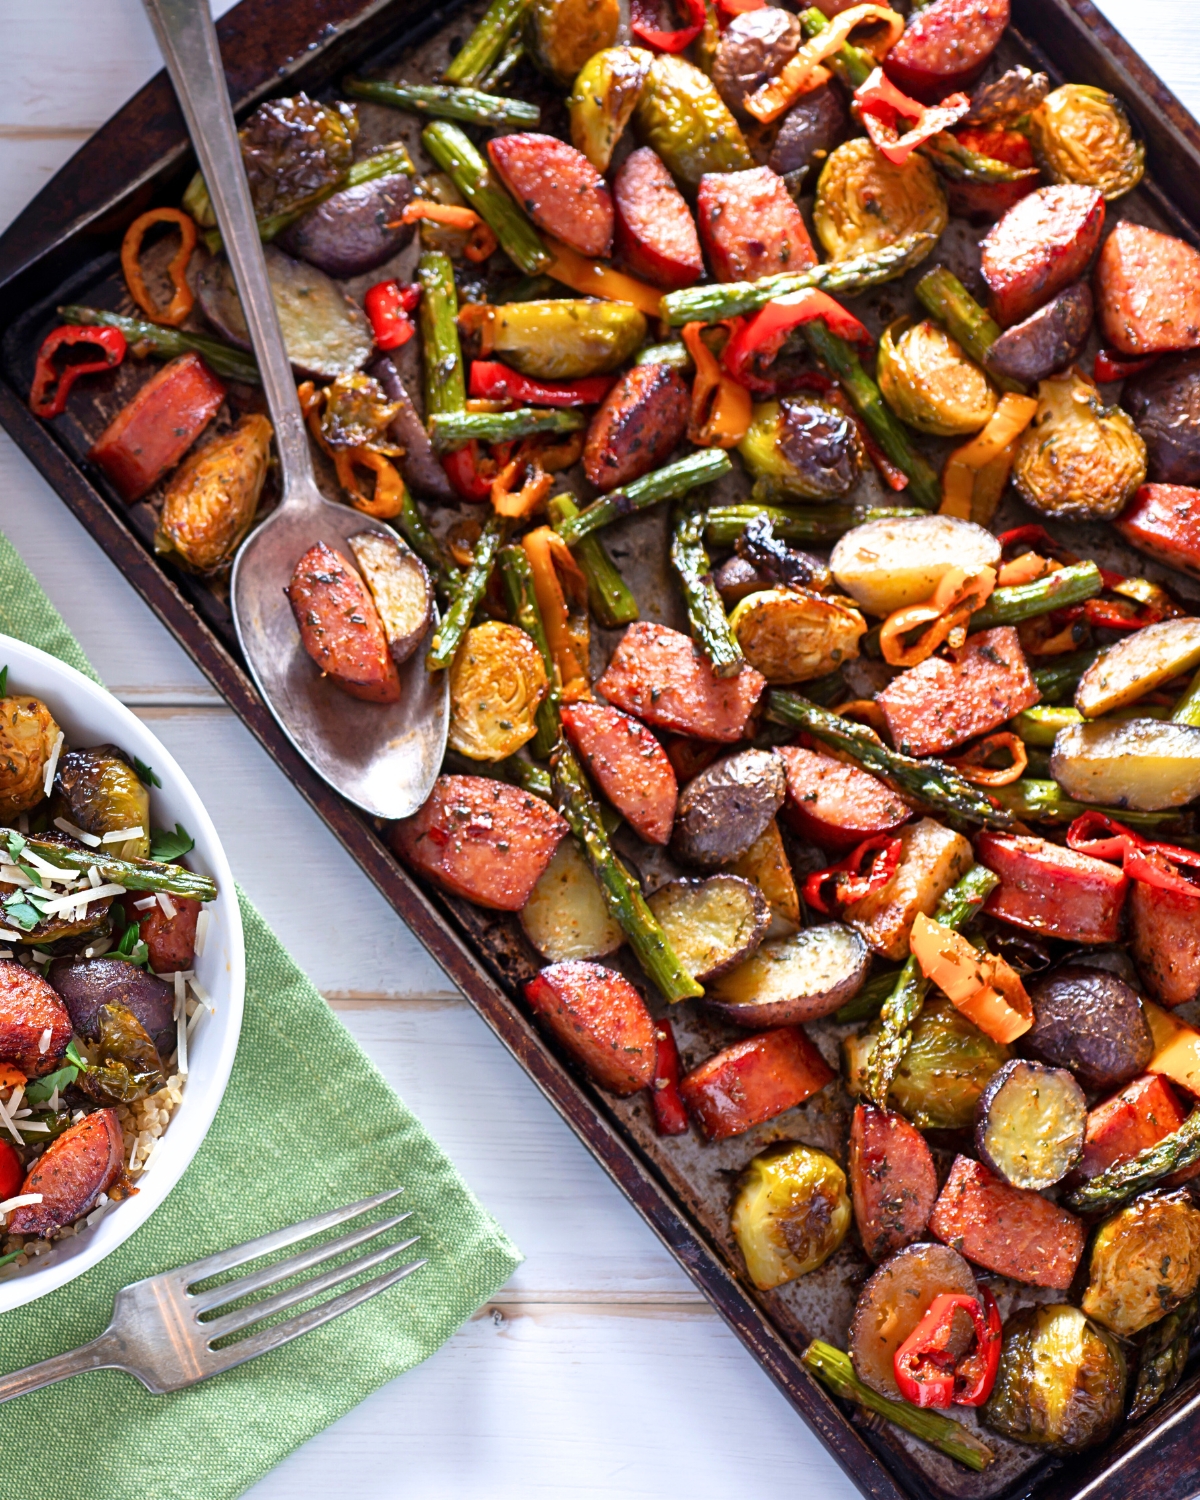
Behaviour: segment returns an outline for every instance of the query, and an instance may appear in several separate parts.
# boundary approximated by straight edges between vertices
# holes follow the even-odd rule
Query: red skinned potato
[[[1036,704],[1041,696],[1028,668],[1016,629],[1005,625],[970,636],[952,662],[936,655],[897,676],[877,698],[895,745],[901,753],[916,756],[939,755],[1006,722],[1017,713]]]
[[[1150,483],[1141,486],[1127,508],[1113,523],[1114,529],[1135,548],[1170,567],[1200,578],[1200,490],[1179,485]]]
[[[189,352],[163,366],[133,397],[98,438],[88,455],[104,472],[125,501],[132,502],[146,494],[168,470],[177,464],[218,411],[225,397],[225,388],[195,352]]]
[[[1089,1180],[1112,1166],[1128,1161],[1178,1129],[1184,1122],[1186,1114],[1170,1084],[1160,1075],[1147,1073],[1127,1084],[1118,1094],[1095,1107],[1088,1114],[1082,1158],[1071,1181]],[[1167,1178],[1164,1185],[1173,1186],[1200,1173],[1200,1162]]]
[[[670,841],[678,794],[678,783],[671,763],[656,737],[637,720],[611,706],[591,701],[563,706],[561,716],[564,731],[591,776],[609,802],[625,817],[641,838],[653,844],[665,845]]]
[[[1130,882],[1119,867],[1035,837],[985,831],[976,836],[976,858],[1001,879],[984,908],[991,915],[1044,936],[1060,937],[1080,943],[1103,944],[1116,942],[1120,935],[1120,916]]]
[[[69,1014],[58,994],[45,978],[13,960],[0,960],[0,1060],[15,1063],[28,1077],[35,1078],[51,1072],[57,1068],[71,1038],[73,1028]],[[49,1044],[43,1052],[40,1044],[45,1031],[50,1031]]]
[[[766,678],[747,665],[734,677],[718,679],[707,659],[688,636],[658,624],[644,621],[630,625],[602,676],[594,685],[596,691],[611,703],[657,728],[699,740],[733,743],[744,737],[748,722],[766,686]]]
[[[1010,19],[1010,0],[936,0],[917,13],[882,65],[889,78],[906,93],[926,103],[936,103],[949,94],[964,89],[978,78],[1003,36]]]
[[[1200,889],[1195,897],[1135,881],[1130,892],[1131,951],[1147,992],[1160,1004],[1172,1007],[1200,998]]]
[[[568,961],[549,966],[524,985],[524,993],[534,1013],[580,1063],[597,1085],[618,1096],[628,1096],[648,1086],[654,1077],[657,1049],[656,1028],[638,991],[623,975],[594,962]]]
[[[818,262],[804,220],[781,177],[765,166],[741,171],[706,174],[699,183],[697,207],[701,238],[713,277],[717,281],[754,281],[780,272],[808,270]]]
[[[696,225],[690,210],[666,166],[650,147],[641,147],[631,153],[617,171],[613,184],[616,254],[631,272],[666,290],[676,290],[692,285],[705,273]]]
[[[679,1086],[685,1102],[710,1141],[723,1140],[742,1133],[794,1107],[824,1088],[835,1076],[807,1035],[798,1027],[783,1027],[755,1035],[722,1050],[685,1076]]]
[[[440,775],[429,798],[416,815],[393,826],[390,842],[397,853],[420,872],[451,893],[493,910],[515,911],[522,909],[568,828],[565,821],[542,800],[522,790],[490,778]]]
[[[1003,328],[1020,322],[1085,273],[1099,242],[1105,219],[1105,202],[1098,189],[1077,185],[1055,185],[1037,189],[1010,209],[982,242],[981,272],[989,291],[989,310]]]
[[[321,671],[342,691],[364,702],[393,703],[400,699],[400,680],[377,609],[366,585],[346,559],[323,542],[317,543],[297,562],[287,592],[305,650]]]
[[[202,905],[198,899],[172,896],[170,900],[175,909],[174,917],[168,917],[157,901],[145,912],[136,909],[135,902],[146,899],[146,892],[134,892],[121,897],[127,921],[138,922],[141,941],[146,942],[151,967],[156,975],[191,969],[194,959],[197,924]]]
[[[949,1177],[933,1209],[929,1227],[935,1237],[959,1251],[969,1261],[995,1273],[1026,1284],[1066,1291],[1072,1281],[1085,1244],[1085,1226],[1075,1217],[1038,1193],[1006,1184],[976,1160],[960,1155],[955,1160]]]
[[[854,1110],[849,1139],[849,1170],[855,1219],[866,1254],[877,1263],[923,1236],[937,1197],[937,1177],[932,1155],[921,1133],[899,1114],[878,1109],[870,1105],[858,1104]]]
[[[1200,347],[1200,252],[1182,240],[1124,219],[1115,226],[1100,252],[1095,271],[1096,301],[1105,344],[1124,354],[1138,356]]]
[[[42,1203],[20,1206],[12,1212],[7,1225],[7,1233],[43,1237],[89,1212],[102,1192],[112,1186],[123,1170],[123,1133],[114,1108],[103,1108],[88,1115],[59,1136],[33,1164],[21,1188],[22,1194],[41,1193]]]
[[[607,257],[611,251],[614,223],[613,201],[605,180],[582,153],[556,137],[535,133],[518,133],[494,138],[487,143],[488,155],[502,181],[533,222],[585,256]]]
[[[867,838],[899,828],[913,815],[910,808],[886,785],[866,771],[811,750],[786,745],[778,749],[785,765],[788,793],[783,815],[794,831],[822,847],[838,850],[851,848]]]
[[[1035,176],[1010,182],[987,183],[947,182],[948,205],[951,215],[979,222],[993,222],[1037,188],[1039,179]],[[1036,165],[1031,144],[1025,134],[999,126],[964,128],[953,133],[964,148],[1021,170],[1033,169]]]
[[[629,483],[663,464],[686,435],[690,406],[690,390],[679,370],[664,364],[649,364],[632,367],[616,381],[593,416],[585,440],[583,467],[590,482],[603,492]]]

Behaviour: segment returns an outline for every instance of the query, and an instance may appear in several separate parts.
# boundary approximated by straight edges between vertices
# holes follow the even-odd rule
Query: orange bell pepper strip
[[[535,595],[546,633],[547,641],[559,677],[563,704],[592,698],[586,666],[588,660],[587,631],[587,582],[565,543],[549,526],[542,526],[526,534],[520,541],[532,570]],[[568,591],[573,609],[568,607]]]
[[[752,417],[752,399],[749,391],[727,373],[704,341],[702,331],[705,325],[698,321],[683,326],[682,338],[692,357],[696,371],[693,383],[688,431],[689,440],[698,446],[715,446],[727,449],[736,446],[748,431]]]
[[[662,291],[602,262],[590,259],[552,238],[546,238],[546,247],[552,258],[546,273],[581,294],[602,299],[630,303],[649,318],[660,318]]]
[[[822,63],[843,47],[856,27],[864,23],[876,23],[862,44],[879,62],[899,39],[904,29],[904,17],[895,11],[877,4],[859,4],[841,12],[818,34],[805,42],[778,74],[770,79],[744,101],[744,109],[760,123],[770,124],[798,99],[828,81],[832,74]]]
[[[305,381],[296,389],[302,412],[318,445],[334,464],[339,484],[346,493],[353,508],[375,519],[390,520],[401,514],[407,491],[402,477],[383,452],[370,447],[334,448],[328,443],[319,420],[325,392],[310,381]],[[376,476],[373,494],[368,496],[360,486],[356,468],[371,470]],[[395,449],[388,452],[398,453],[404,450]]]
[[[955,1006],[989,1037],[1004,1044],[1011,1044],[1031,1028],[1034,1020],[1033,1007],[1019,977],[1003,958],[978,951],[962,934],[919,913],[914,923],[909,946],[925,978],[942,990]]]
[[[469,237],[464,252],[468,260],[479,263],[490,257],[498,247],[496,236],[483,219],[473,210],[464,206],[441,204],[422,199],[410,201],[402,211],[399,223],[407,225],[426,220],[450,228],[469,232]]]
[[[1015,733],[1003,731],[987,736],[958,757],[940,757],[967,780],[977,785],[993,787],[1008,785],[1020,779],[1028,766],[1028,756],[1025,745]],[[1008,751],[1012,762],[1006,767],[992,767],[985,764],[988,758],[999,751]]]
[[[546,472],[536,460],[528,461],[516,456],[499,471],[491,486],[490,497],[494,512],[500,516],[513,519],[523,519],[533,514],[546,497],[553,485],[553,476]],[[519,475],[524,477],[521,488],[514,491],[512,485]]]
[[[996,571],[987,567],[970,576],[960,567],[947,568],[930,599],[923,604],[902,607],[887,618],[880,630],[880,646],[885,661],[890,665],[906,668],[915,666],[929,657],[945,642],[957,648],[965,638],[969,619],[989,598],[995,586]],[[906,644],[904,637],[922,626],[927,627],[913,644]]]
[[[164,207],[150,210],[136,218],[126,231],[122,244],[120,257],[122,269],[131,297],[152,321],[174,327],[181,326],[192,310],[195,299],[185,275],[198,237],[197,226],[190,216],[179,209]],[[180,230],[180,246],[167,267],[173,290],[171,299],[164,308],[155,302],[146,285],[140,262],[141,245],[148,228],[159,222],[174,223]]]
[[[938,513],[987,524],[991,517],[980,513],[988,503],[993,510],[1006,484],[1015,457],[1017,440],[1029,425],[1037,409],[1037,399],[1005,393],[987,424],[977,436],[949,456],[943,470],[943,499]]]

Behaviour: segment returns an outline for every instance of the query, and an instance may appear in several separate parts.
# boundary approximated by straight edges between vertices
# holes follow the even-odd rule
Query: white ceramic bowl
[[[56,658],[5,635],[0,635],[0,667],[8,666],[8,692],[33,694],[45,702],[64,733],[67,746],[79,748],[111,742],[153,768],[163,785],[151,791],[152,823],[167,829],[181,822],[196,842],[187,860],[192,868],[215,878],[220,894],[212,905],[204,949],[196,965],[197,978],[213,1001],[214,1011],[197,1021],[188,1049],[189,1072],[183,1100],[174,1114],[149,1171],[138,1180],[139,1193],[114,1206],[95,1225],[62,1242],[14,1277],[0,1280],[0,1314],[64,1285],[101,1261],[142,1225],[176,1185],[205,1138],[227,1085],[239,1037],[244,1004],[245,962],[243,934],[232,874],[211,819],[183,771],[162,744],[133,713],[102,688]]]

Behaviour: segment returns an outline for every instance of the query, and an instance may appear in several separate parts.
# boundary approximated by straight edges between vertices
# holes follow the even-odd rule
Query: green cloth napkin
[[[202,1148],[169,1198],[132,1238],[87,1274],[57,1292],[0,1317],[0,1369],[11,1370],[77,1346],[103,1330],[119,1287],[322,1211],[397,1185],[406,1188],[396,1207],[414,1210],[404,1229],[422,1237],[410,1254],[428,1256],[429,1265],[372,1301],[283,1348],[184,1392],[151,1397],[134,1378],[113,1370],[84,1374],[0,1406],[0,1496],[7,1500],[227,1500],[242,1493],[293,1449],[362,1401],[368,1394],[429,1356],[506,1281],[522,1258],[412,1114],[405,1108],[241,892],[248,975],[244,1024],[229,1087]],[[0,630],[49,651],[99,681],[76,641],[11,544],[0,532]]]

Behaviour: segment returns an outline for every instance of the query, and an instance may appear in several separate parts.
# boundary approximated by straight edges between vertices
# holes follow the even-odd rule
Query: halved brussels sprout
[[[848,493],[858,479],[866,459],[856,425],[839,407],[815,397],[795,396],[754,405],[751,424],[737,449],[752,476],[774,479],[784,491],[795,496],[820,500],[838,498]]]
[[[253,522],[269,463],[273,430],[270,422],[262,413],[243,416],[234,428],[187,458],[169,482],[154,536],[155,553],[170,556],[182,566],[200,573],[211,573],[230,560]]]
[[[1167,1314],[1193,1293],[1200,1282],[1200,1214],[1186,1192],[1147,1195],[1126,1206],[1101,1226],[1093,1242],[1089,1270],[1089,1284],[1080,1304],[1083,1311],[1121,1337],[1129,1338]]]
[[[166,1081],[160,1056],[148,1032],[131,1010],[111,1001],[98,1012],[99,1038],[93,1052],[92,1065],[77,1079],[77,1086],[90,1097],[104,1104],[128,1104],[145,1097],[163,1087]]]
[[[827,158],[818,181],[813,216],[817,236],[832,261],[873,253],[921,230],[940,235],[948,223],[947,199],[936,171],[926,158],[914,152],[902,166],[893,165],[863,136],[839,145]]]
[[[964,1129],[974,1121],[977,1103],[992,1076],[1013,1055],[1010,1048],[987,1037],[946,999],[936,994],[927,1000],[912,1029],[912,1042],[898,1070],[889,1095],[889,1103],[920,1129]],[[858,1095],[865,1091],[865,1065],[878,1037],[877,1026],[843,1043],[848,1089]]]
[[[1040,168],[1051,181],[1096,187],[1109,202],[1131,191],[1143,177],[1145,166],[1145,146],[1135,139],[1127,112],[1118,98],[1095,86],[1069,83],[1052,91],[1029,116],[1028,131]]]
[[[523,374],[540,379],[566,380],[610,372],[626,361],[646,338],[646,318],[628,303],[578,299],[549,299],[504,304],[495,308],[493,352]]]
[[[1146,478],[1146,446],[1129,416],[1118,407],[1104,408],[1094,383],[1074,369],[1039,382],[1037,413],[1020,441],[1013,472],[1014,483],[1027,503],[1046,516],[1065,519],[1106,520],[1116,516]]]
[[[841,1245],[851,1222],[852,1211],[843,1170],[823,1151],[785,1141],[754,1158],[747,1167],[739,1185],[730,1223],[752,1280],[760,1290],[769,1290],[818,1269]]]
[[[878,349],[877,379],[886,401],[901,419],[922,432],[944,437],[973,434],[984,427],[997,407],[998,395],[982,370],[968,358],[959,345],[938,324],[926,319],[906,328],[901,320],[884,330]]]
[[[980,1413],[984,1424],[995,1432],[1019,1442],[1074,1452],[1104,1441],[1122,1415],[1127,1372],[1124,1356],[1112,1336],[1071,1305],[1054,1304],[1022,1308],[1005,1321],[999,1370],[992,1394]]]
[[[859,655],[859,641],[866,630],[866,621],[848,601],[792,587],[754,593],[741,600],[730,617],[730,625],[748,662],[775,685],[810,681],[823,676]]]
[[[617,46],[600,50],[586,62],[576,78],[572,93],[567,102],[570,116],[572,142],[600,173],[608,170],[614,148],[632,116],[654,54],[639,47]]]
[[[528,634],[516,626],[496,621],[487,621],[469,630],[452,666],[450,678],[451,717],[449,743],[462,754],[476,760],[499,761],[511,755],[536,734],[535,712],[548,690],[548,681],[541,653]]]
[[[119,842],[105,842],[105,852],[119,859],[147,858],[150,850],[150,821],[149,792],[123,751],[111,744],[92,748],[67,751],[59,760],[54,789],[65,809],[65,818],[83,831],[102,838],[126,829],[138,831],[131,837]]]
[[[39,699],[27,696],[8,696],[0,700],[0,819],[7,821],[33,808],[43,800],[45,769],[61,731],[47,707]]]
[[[635,123],[642,141],[656,151],[673,175],[694,190],[705,173],[745,170],[755,165],[739,125],[708,77],[682,57],[667,53],[656,56],[646,75],[636,108]]]
[[[532,60],[564,90],[568,89],[589,58],[602,49],[610,48],[616,42],[620,23],[620,0],[534,0],[526,14],[525,44]]]

